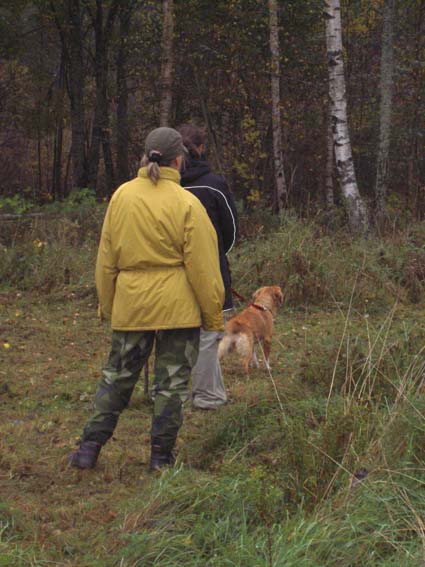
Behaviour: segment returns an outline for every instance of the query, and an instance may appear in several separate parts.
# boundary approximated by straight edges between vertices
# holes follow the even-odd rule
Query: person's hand
[[[101,323],[105,322],[107,319],[104,314],[102,310],[100,305],[98,305],[97,311],[98,317]]]

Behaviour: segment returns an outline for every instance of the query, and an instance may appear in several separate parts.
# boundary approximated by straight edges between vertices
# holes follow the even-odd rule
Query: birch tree
[[[339,180],[346,207],[350,229],[354,232],[364,232],[367,228],[367,215],[366,206],[359,192],[355,172],[348,126],[346,92],[344,72],[341,19],[340,0],[324,0],[324,13],[326,20],[326,33],[330,108],[336,166]]]
[[[325,190],[326,206],[327,211],[333,211],[334,207],[334,181],[333,177],[334,169],[335,158],[334,153],[334,147],[332,125],[330,109],[328,109],[327,122],[327,128],[326,145],[327,149],[326,158]]]
[[[271,88],[272,110],[273,148],[275,178],[275,195],[274,204],[275,208],[278,213],[282,210],[287,202],[287,190],[284,172],[283,162],[282,135],[280,105],[280,51],[278,29],[278,17],[277,0],[269,0],[269,20],[270,40],[271,62]]]
[[[389,151],[390,143],[391,129],[392,100],[394,77],[393,36],[395,4],[395,0],[386,0],[384,1],[381,62],[380,77],[380,124],[379,141],[377,161],[375,194],[376,200],[376,215],[377,219],[382,219],[385,212],[385,201],[387,192]]]
[[[160,114],[160,126],[168,126],[170,121],[172,104],[172,88],[173,78],[172,74],[173,62],[173,29],[174,25],[173,10],[173,0],[163,0],[163,22],[162,45],[161,85]]]

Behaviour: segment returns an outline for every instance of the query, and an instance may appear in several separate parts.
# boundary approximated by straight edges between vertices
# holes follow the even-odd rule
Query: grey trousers
[[[192,371],[192,403],[193,407],[201,409],[215,409],[227,402],[227,397],[224,385],[220,364],[218,358],[218,344],[223,335],[223,332],[207,331],[201,329],[198,359]],[[227,321],[233,314],[233,310],[224,311],[224,317]]]
[[[217,354],[219,340],[222,336],[222,332],[209,331],[205,331],[201,329],[198,359],[192,371],[192,404],[195,408],[204,409],[213,409],[226,403],[227,397],[224,386],[220,365]]]

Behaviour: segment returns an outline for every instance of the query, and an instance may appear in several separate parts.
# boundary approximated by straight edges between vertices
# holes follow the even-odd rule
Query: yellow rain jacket
[[[136,178],[118,188],[112,197],[108,207],[103,225],[96,266],[96,284],[99,300],[100,317],[111,318],[111,325],[114,330],[153,330],[198,327],[202,325],[205,330],[223,330],[222,308],[224,299],[224,289],[220,271],[216,233],[203,206],[198,199],[179,185],[180,175],[176,169],[161,166],[161,178],[155,186],[148,177],[146,168],[141,168]]]

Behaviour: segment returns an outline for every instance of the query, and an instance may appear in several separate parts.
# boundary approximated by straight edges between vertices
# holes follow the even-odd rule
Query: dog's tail
[[[246,334],[238,331],[243,328],[239,326],[239,323],[232,322],[233,324],[232,329],[228,331],[220,342],[218,348],[218,358],[220,359],[230,353],[231,351],[236,350],[241,356],[246,356],[250,349],[250,344],[248,338]]]
[[[218,358],[220,359],[230,353],[234,348],[237,339],[236,335],[230,334],[226,334],[220,342],[218,348]]]

